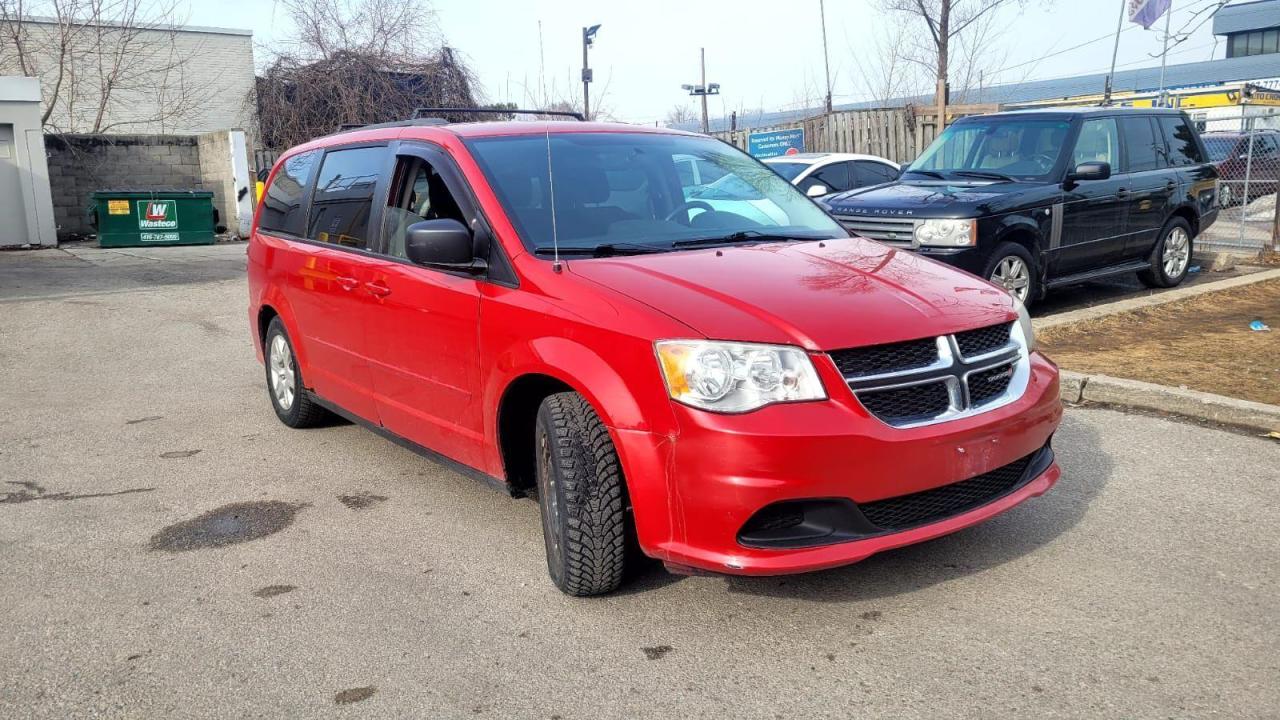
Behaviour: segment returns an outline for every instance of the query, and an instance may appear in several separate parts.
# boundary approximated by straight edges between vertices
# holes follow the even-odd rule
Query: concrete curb
[[[1070,311],[1043,318],[1033,319],[1033,326],[1037,331],[1072,323],[1095,319],[1138,309],[1157,306],[1205,294],[1274,279],[1280,279],[1280,269],[1272,269],[1192,286],[1172,289],[1150,295],[1122,300],[1093,307]]]
[[[1060,382],[1062,400],[1068,403],[1097,403],[1166,413],[1243,428],[1263,434],[1280,430],[1280,406],[1243,400],[1204,392],[1100,375],[1088,375],[1062,370]]]

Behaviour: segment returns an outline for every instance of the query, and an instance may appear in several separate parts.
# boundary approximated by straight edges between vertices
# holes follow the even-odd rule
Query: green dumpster
[[[102,191],[93,193],[93,204],[90,211],[92,224],[96,227],[100,247],[131,247],[153,245],[188,245],[213,244],[218,217],[213,204],[213,193],[208,191],[170,191]]]

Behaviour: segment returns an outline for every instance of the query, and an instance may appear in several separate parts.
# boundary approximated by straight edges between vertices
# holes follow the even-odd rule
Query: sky
[[[709,113],[715,118],[736,110],[777,110],[811,106],[824,87],[819,0],[712,2],[548,0],[434,0],[435,18],[447,42],[474,70],[488,101],[510,100],[522,106],[566,96],[581,99],[581,27],[601,24],[589,61],[595,73],[591,104],[615,120],[651,124],[665,119],[675,105],[695,106],[680,85],[700,82],[699,49],[706,48],[707,81],[721,84],[721,96],[710,98]],[[1043,0],[1003,9],[986,37],[992,73],[983,75],[987,85],[1107,71],[1122,0]],[[870,99],[869,85],[879,69],[877,43],[883,44],[887,26],[880,0],[825,0],[827,36],[835,104]],[[251,29],[255,36],[255,59],[261,65],[274,41],[289,34],[289,24],[274,2],[259,0],[191,0],[190,24]],[[1120,69],[1158,66],[1161,44],[1160,23],[1148,31],[1126,22],[1117,61]],[[1169,53],[1170,64],[1225,57],[1225,43],[1215,41],[1208,21]],[[1194,11],[1212,4],[1212,0],[1173,0],[1172,30],[1195,24]]]

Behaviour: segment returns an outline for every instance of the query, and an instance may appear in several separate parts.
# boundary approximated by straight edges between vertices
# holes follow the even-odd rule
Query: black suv
[[[1045,111],[1020,111],[962,118],[947,128],[904,172],[896,183],[849,191],[825,199],[830,212],[851,232],[957,266],[995,282],[1029,305],[1050,288],[1133,271],[1150,287],[1172,287],[1187,276],[1194,238],[1216,219],[1217,174],[1193,125],[1181,111],[1162,109],[1089,108]]]

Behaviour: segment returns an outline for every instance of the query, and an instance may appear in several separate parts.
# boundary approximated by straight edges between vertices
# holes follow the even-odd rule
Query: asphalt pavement
[[[561,596],[547,578],[537,508],[531,499],[512,499],[352,425],[295,432],[275,420],[249,338],[241,245],[63,258],[41,252],[0,254],[0,611],[8,630],[0,641],[0,718],[114,717],[881,718],[991,717],[1260,718],[1280,715],[1280,505],[1280,442],[1095,408],[1069,410],[1054,443],[1065,475],[1054,490],[983,525],[834,571],[782,578],[677,577],[648,566],[620,593],[593,600]]]

